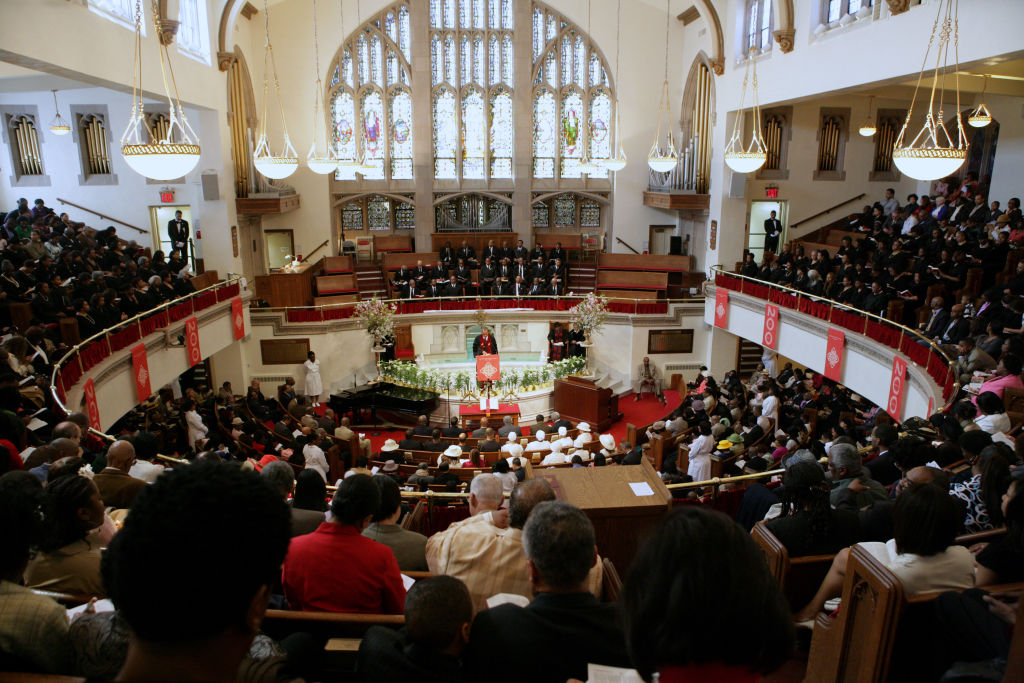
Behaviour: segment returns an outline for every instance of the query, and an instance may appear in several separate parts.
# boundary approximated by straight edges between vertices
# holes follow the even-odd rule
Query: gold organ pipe
[[[248,192],[248,151],[246,143],[245,109],[240,64],[236,59],[230,67],[230,88],[232,112],[231,121],[231,129],[233,157],[237,197],[246,197]]]
[[[23,175],[42,175],[41,157],[39,149],[37,132],[31,120],[26,117],[22,117],[16,127],[16,134]]]

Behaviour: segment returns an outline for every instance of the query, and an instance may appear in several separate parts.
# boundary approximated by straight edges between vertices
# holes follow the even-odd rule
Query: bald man
[[[351,443],[351,439],[356,438],[356,433],[349,428],[350,422],[349,417],[343,417],[340,422],[340,426],[334,430],[334,438]],[[359,445],[364,455],[369,459],[371,456],[371,443],[369,439],[359,438]],[[346,461],[350,459],[346,457]]]
[[[93,478],[105,506],[121,509],[130,508],[139,492],[146,486],[146,481],[130,476],[129,472],[136,459],[134,448],[130,442],[120,440],[111,445],[107,452],[106,459],[107,467]]]

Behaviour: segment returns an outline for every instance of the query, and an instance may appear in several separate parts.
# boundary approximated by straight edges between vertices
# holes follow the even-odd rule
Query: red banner
[[[237,297],[232,300],[232,317],[235,341],[240,340],[245,337],[245,324],[243,312],[242,301],[240,297]]]
[[[199,340],[197,319],[193,316],[185,321],[185,338],[189,367],[192,367],[202,362],[202,357]]]
[[[778,323],[779,308],[775,305],[767,304],[765,309],[764,320],[762,345],[773,350],[777,349]]]
[[[841,381],[841,376],[845,339],[845,335],[843,331],[830,328],[828,332],[828,339],[825,357],[825,364],[824,375],[828,378],[837,382]]]
[[[500,379],[500,360],[498,354],[483,354],[476,357],[477,367],[477,382],[494,381]]]
[[[903,404],[903,397],[905,392],[907,363],[900,356],[894,356],[892,373],[889,390],[889,396],[886,408],[886,411],[895,421],[900,422]]]
[[[94,380],[90,378],[84,383],[84,392],[87,414],[91,428],[98,431],[102,431],[102,426],[100,420],[98,403],[95,390]]]
[[[724,328],[727,326],[729,303],[729,291],[722,287],[717,287],[716,292],[714,326]]]
[[[147,400],[152,394],[148,361],[145,344],[139,344],[132,348],[132,365],[136,389],[137,400],[140,404]]]

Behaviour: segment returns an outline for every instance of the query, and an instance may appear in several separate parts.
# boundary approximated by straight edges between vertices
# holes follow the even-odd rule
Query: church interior
[[[1024,51],[1019,0],[0,0],[0,527],[0,681],[657,681],[1024,681],[1024,356]]]

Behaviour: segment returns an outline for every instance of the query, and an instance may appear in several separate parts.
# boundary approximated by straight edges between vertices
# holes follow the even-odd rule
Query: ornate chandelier
[[[988,75],[983,75],[983,87],[981,95],[981,102],[978,107],[974,110],[968,118],[968,124],[973,127],[980,128],[987,126],[992,122],[992,117],[984,102],[984,97],[987,87]]]
[[[873,119],[871,115],[871,109],[873,101],[873,96],[869,98],[869,111],[865,121],[858,130],[859,135],[866,137],[870,137],[876,134],[877,130]]]
[[[55,107],[55,118],[49,123],[49,130],[54,134],[58,136],[62,136],[70,133],[71,129],[68,123],[60,116],[56,95],[57,90],[52,90]]]
[[[331,148],[327,141],[327,135],[326,116],[323,98],[324,94],[322,81],[320,75],[317,14],[317,0],[313,0],[312,6],[313,14],[313,25],[315,60],[315,77],[313,121],[313,137],[306,160],[307,165],[313,172],[321,175],[330,173],[336,169],[338,165],[336,157],[331,155]],[[322,135],[322,146],[318,146]]]
[[[933,180],[947,177],[961,167],[966,159],[968,144],[964,133],[960,108],[958,58],[958,27],[954,0],[940,0],[935,22],[933,26],[911,105],[904,124],[896,140],[892,160],[902,173],[919,180]],[[930,96],[923,126],[916,135],[907,143],[908,129],[927,62],[937,36],[938,40],[935,66],[933,71]],[[945,93],[944,81],[941,74],[948,70],[948,55],[951,42],[954,54],[953,72],[955,77],[957,139],[955,144],[947,129],[944,120],[943,101]],[[936,99],[938,110],[936,114]]]
[[[666,21],[664,67],[664,76],[655,137],[648,156],[648,164],[653,171],[665,173],[671,171],[678,163],[678,153],[675,146],[671,128],[668,98],[669,97],[668,76],[669,30],[671,22],[669,10],[669,0],[666,0]],[[665,123],[664,139],[662,135],[662,124],[663,118]]]
[[[613,123],[615,138],[615,144],[612,151],[612,157],[604,161],[604,165],[609,171],[616,172],[622,170],[627,164],[627,157],[622,147],[619,116],[619,103],[616,97]],[[617,88],[621,88],[619,78],[621,9],[621,0],[617,2],[616,42],[615,83]]]
[[[755,48],[751,48],[742,85],[740,107],[735,119],[733,131],[724,154],[724,160],[731,170],[738,173],[751,173],[761,168],[767,160],[766,148],[761,131],[761,121],[758,99],[758,84],[757,80]],[[753,131],[749,145],[745,148],[742,147],[741,121],[744,114],[744,103],[749,79],[751,84],[752,98],[752,106],[751,110]]]
[[[288,177],[297,169],[299,162],[298,156],[290,140],[280,92],[279,80],[269,32],[269,9],[267,0],[264,0],[265,22],[265,49],[263,103],[263,113],[259,123],[260,133],[253,157],[254,165],[261,174],[270,179],[282,179]],[[283,139],[283,149],[281,154],[276,155],[271,152],[267,139],[267,106],[269,98],[269,75],[272,69],[276,95],[282,121]]]
[[[155,180],[169,180],[181,177],[194,169],[199,160],[201,151],[198,137],[188,122],[182,107],[166,45],[161,42],[159,54],[165,94],[168,100],[168,111],[169,121],[163,138],[157,139],[145,120],[142,90],[142,13],[141,0],[135,0],[135,47],[133,58],[131,109],[128,125],[121,137],[121,154],[128,165],[139,174]],[[155,0],[153,4],[154,22],[158,35],[162,29],[159,11]]]

